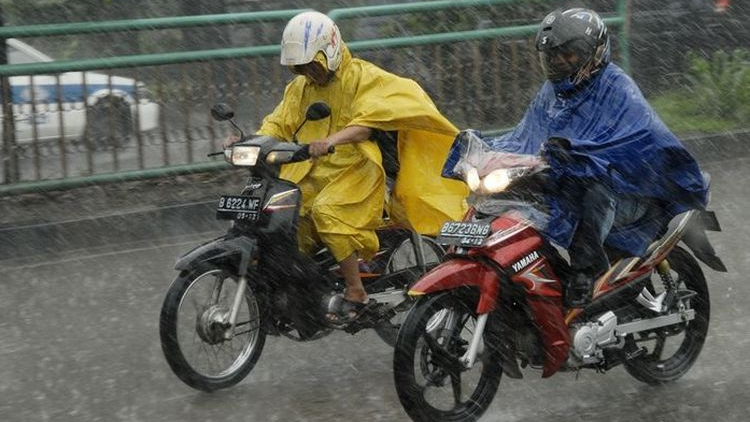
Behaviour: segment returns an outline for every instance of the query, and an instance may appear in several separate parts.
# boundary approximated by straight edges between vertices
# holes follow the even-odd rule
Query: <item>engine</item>
[[[609,311],[602,315],[595,321],[574,325],[571,329],[571,337],[573,345],[572,350],[573,355],[581,364],[590,364],[599,362],[603,359],[602,348],[618,344],[618,339],[614,332],[617,325],[617,317],[613,312]]]

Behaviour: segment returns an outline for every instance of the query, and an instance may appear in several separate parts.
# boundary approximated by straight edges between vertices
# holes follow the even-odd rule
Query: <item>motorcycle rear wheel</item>
[[[699,264],[687,251],[678,247],[671,251],[667,258],[672,270],[672,276],[680,290],[691,290],[697,294],[689,300],[689,308],[695,309],[695,318],[688,322],[630,336],[625,341],[633,342],[639,347],[646,347],[645,354],[624,362],[625,368],[629,374],[640,381],[653,385],[658,385],[674,381],[684,375],[693,365],[701,352],[708,330],[710,315],[710,304],[707,284]],[[661,282],[655,274],[652,278],[652,293],[658,293]]]
[[[182,271],[170,287],[162,307],[160,321],[160,334],[162,349],[168,364],[176,375],[189,386],[202,391],[211,391],[229,387],[238,383],[250,372],[257,362],[264,346],[266,334],[260,327],[261,305],[249,285],[245,291],[245,300],[240,306],[233,334],[228,340],[225,335],[229,327],[223,321],[231,308],[233,299],[238,285],[238,277],[227,269],[210,264],[204,264],[191,271]]]
[[[465,369],[457,360],[467,350],[476,322],[476,298],[469,295],[460,295],[455,292],[444,292],[422,298],[412,307],[398,335],[394,357],[394,379],[399,399],[407,414],[416,422],[475,422],[489,407],[498,389],[502,374],[499,355],[494,348],[481,344],[477,359],[472,369]]]
[[[411,237],[407,237],[401,242],[389,253],[385,267],[385,274],[406,270],[419,271]],[[413,299],[408,296],[407,293],[409,286],[403,286],[403,301],[396,308],[397,313],[394,317],[377,325],[374,329],[380,338],[391,347],[395,346],[397,336],[406,314],[413,303]],[[430,237],[421,236],[425,260],[425,265],[428,271],[440,263],[446,251]],[[415,280],[420,278],[423,274],[416,274]]]

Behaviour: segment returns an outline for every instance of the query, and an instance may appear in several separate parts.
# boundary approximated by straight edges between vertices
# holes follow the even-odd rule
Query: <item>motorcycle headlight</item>
[[[465,179],[471,191],[480,194],[489,194],[502,192],[507,188],[510,183],[512,178],[510,169],[500,169],[494,170],[482,178],[480,178],[477,169],[472,167],[467,171]]]
[[[507,188],[511,181],[510,172],[508,169],[497,169],[499,170],[494,170],[485,176],[482,181],[482,188],[488,193],[496,193],[504,191]]]
[[[230,163],[236,166],[255,166],[260,152],[260,146],[234,145],[232,149],[230,160],[229,159]]]
[[[466,178],[466,182],[469,187],[471,191],[475,192],[479,189],[481,185],[481,181],[479,177],[477,169],[472,167],[467,171]]]

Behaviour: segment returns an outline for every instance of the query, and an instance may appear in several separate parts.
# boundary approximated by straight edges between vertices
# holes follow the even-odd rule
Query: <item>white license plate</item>
[[[443,245],[452,245],[468,247],[474,247],[481,246],[486,238],[491,232],[490,223],[464,222],[446,222],[442,227],[438,236],[436,242]]]
[[[225,195],[220,198],[217,208],[217,214],[215,218],[225,220],[245,220],[254,221],[258,220],[260,207],[261,198],[250,196],[241,196]]]

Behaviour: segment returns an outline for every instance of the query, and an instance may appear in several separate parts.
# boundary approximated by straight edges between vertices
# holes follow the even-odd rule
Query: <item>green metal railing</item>
[[[179,65],[196,62],[205,62],[274,56],[279,53],[279,45],[264,45],[250,47],[137,55],[31,64],[0,65],[0,77],[24,75],[58,74],[63,72],[129,68],[148,66]],[[86,34],[135,30],[146,30],[259,22],[263,21],[287,19],[306,9],[221,15],[149,19],[90,23],[78,23],[0,28],[0,37],[17,37]],[[426,34],[411,36],[351,41],[346,43],[353,52],[364,52],[411,48],[486,40],[514,39],[533,36],[539,28],[537,24],[519,26]],[[223,162],[200,162],[146,169],[142,165],[138,170],[70,177],[64,179],[31,181],[0,185],[0,195],[41,190],[59,189],[95,183],[113,182],[181,173],[204,171],[227,167]],[[518,2],[524,0],[464,0],[459,2],[439,0],[424,2],[338,9],[331,10],[328,15],[338,21],[350,19],[470,7],[487,6]],[[619,27],[620,64],[627,70],[629,66],[627,27],[628,0],[618,0],[616,16],[604,19],[610,27]],[[519,54],[512,45],[513,55]]]
[[[124,31],[169,29],[202,26],[240,24],[285,20],[310,9],[291,9],[285,10],[228,14],[114,21],[20,26],[16,27],[0,27],[0,38],[40,37],[44,36],[111,33]],[[103,58],[9,65],[0,65],[0,77],[5,76],[46,74],[76,71],[96,70],[184,63],[200,61],[218,60],[242,57],[252,57],[278,54],[280,48],[275,45],[167,53],[137,55]]]
[[[253,23],[274,20],[289,19],[297,14],[311,9],[290,9],[284,10],[223,14],[143,19],[55,24],[47,24],[7,27],[0,27],[0,38],[13,38],[102,33],[179,28]]]

